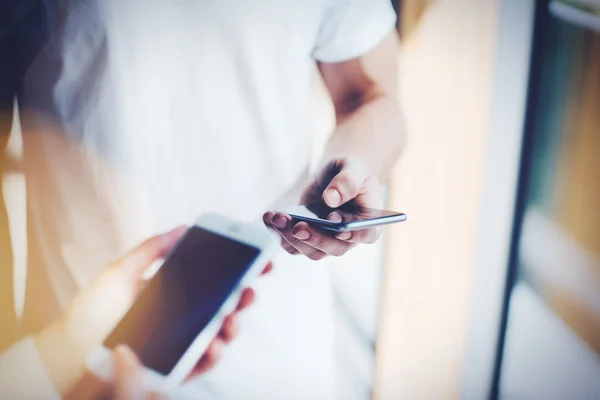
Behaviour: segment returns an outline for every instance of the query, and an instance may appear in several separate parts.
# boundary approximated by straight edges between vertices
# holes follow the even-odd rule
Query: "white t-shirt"
[[[82,0],[69,14],[62,29],[35,62],[27,76],[22,109],[39,111],[57,121],[62,128],[48,133],[48,119],[29,116],[23,118],[24,158],[29,204],[33,213],[32,225],[42,239],[43,260],[60,303],[64,307],[76,292],[87,285],[105,264],[146,237],[193,220],[204,211],[216,211],[241,220],[255,221],[288,189],[307,172],[313,149],[312,99],[314,95],[315,60],[334,62],[355,58],[375,47],[394,28],[395,16],[390,0],[129,0]],[[224,361],[211,373],[190,385],[203,385],[220,398],[328,398],[331,393],[331,307],[326,274],[316,263],[281,255],[275,273],[259,282],[259,302],[245,317],[241,336],[228,350]]]

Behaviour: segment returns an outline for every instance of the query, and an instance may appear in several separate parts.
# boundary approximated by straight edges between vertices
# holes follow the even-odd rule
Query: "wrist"
[[[33,337],[40,359],[44,365],[50,378],[59,392],[64,396],[77,382],[83,375],[85,371],[85,351],[78,346],[78,343],[70,338],[63,320],[58,320],[49,325]]]

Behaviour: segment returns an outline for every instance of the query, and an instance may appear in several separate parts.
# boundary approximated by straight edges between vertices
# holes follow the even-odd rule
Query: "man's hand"
[[[180,227],[166,234],[148,239],[125,256],[109,265],[99,276],[88,289],[77,296],[61,319],[55,322],[38,334],[35,338],[40,356],[57,387],[63,394],[69,392],[83,375],[85,358],[91,349],[101,343],[126,313],[145,282],[143,278],[145,272],[153,263],[165,257],[169,251],[186,232],[186,227]],[[234,338],[237,332],[237,313],[251,304],[254,299],[254,292],[247,288],[243,293],[236,311],[225,319],[218,335],[209,346],[207,352],[202,356],[190,377],[207,371],[218,361],[224,346]],[[270,263],[264,271],[271,268]]]
[[[328,163],[304,191],[300,200],[301,204],[313,204],[321,202],[332,208],[336,208],[344,204],[349,203],[357,206],[377,209],[383,207],[382,189],[378,179],[359,158],[346,157],[334,160]],[[294,255],[303,254],[313,260],[320,260],[328,255],[337,256],[342,256],[357,243],[374,243],[379,237],[381,233],[381,228],[373,228],[351,232],[344,232],[333,235],[314,228],[305,222],[294,222],[288,214],[268,211],[263,216],[263,221],[267,227],[275,230],[280,234],[282,247],[289,253]],[[339,217],[334,212],[330,217],[331,221]]]
[[[143,367],[134,353],[128,347],[120,346],[113,351],[113,355],[115,367],[115,380],[111,398],[115,400],[128,400],[132,399],[141,400],[158,400],[167,399],[162,394],[150,391],[145,388],[142,381]]]
[[[387,179],[404,145],[406,136],[403,118],[400,109],[398,91],[398,35],[392,29],[388,36],[375,47],[361,56],[340,62],[319,62],[319,70],[333,102],[336,116],[336,126],[325,148],[324,159],[331,160],[303,193],[301,204],[323,202],[334,208],[349,202],[372,208],[382,208],[383,202],[379,179]],[[288,214],[268,212],[262,217],[266,226],[279,232],[282,246],[291,254],[303,254],[315,260],[331,255],[341,256],[357,243],[370,243],[376,241],[380,235],[381,230],[375,228],[362,231],[340,233],[334,236],[312,228],[305,222],[294,223]],[[339,155],[354,155],[340,159]]]

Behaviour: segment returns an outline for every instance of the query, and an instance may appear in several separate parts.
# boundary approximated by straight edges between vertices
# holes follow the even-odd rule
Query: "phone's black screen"
[[[128,345],[137,355],[145,366],[165,375],[169,374],[196,337],[208,324],[239,283],[241,279],[259,254],[258,249],[197,227],[191,227],[172,254],[148,284],[129,311],[105,341],[104,345],[111,349],[120,344]]]

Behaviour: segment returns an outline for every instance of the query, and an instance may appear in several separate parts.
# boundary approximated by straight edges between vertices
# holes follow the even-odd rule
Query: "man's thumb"
[[[336,208],[350,201],[359,195],[362,187],[368,175],[366,171],[354,166],[348,166],[347,168],[343,168],[331,181],[324,191],[322,197],[324,202],[331,208]]]
[[[124,346],[118,346],[113,352],[115,367],[115,376],[114,397],[119,400],[134,399],[143,399],[143,390],[141,377],[140,373],[142,368],[137,358],[130,349]]]
[[[140,275],[155,261],[164,257],[184,234],[187,230],[187,226],[180,226],[167,233],[155,236],[146,240],[116,262],[115,266],[126,271],[134,276]]]

